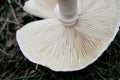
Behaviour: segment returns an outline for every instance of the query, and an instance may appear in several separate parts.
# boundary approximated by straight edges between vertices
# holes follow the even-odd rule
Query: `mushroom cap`
[[[56,7],[57,0],[51,0],[53,1],[49,0],[30,0],[26,2],[23,8],[25,11],[33,15],[44,18],[51,18],[55,17],[54,12],[54,10],[53,12],[55,5]]]
[[[57,3],[57,0],[51,0],[53,1],[49,0],[30,0],[26,2],[23,8],[25,11],[35,16],[45,18],[55,18],[54,9]],[[98,2],[97,4],[99,5],[99,2],[101,3],[102,1],[102,4],[105,0],[98,1],[99,0],[82,0],[78,1],[80,2],[81,7],[79,7],[80,9],[78,10],[82,10],[84,12],[84,11],[89,9],[90,8],[95,4],[96,4],[96,2]],[[120,4],[120,0],[116,0],[111,0],[111,2],[108,0],[105,1],[109,2],[107,3],[105,3],[105,5],[112,2],[114,1],[118,2],[119,1],[119,5]],[[82,9],[81,8],[82,7]]]
[[[20,47],[20,48],[25,56],[31,61],[38,64],[45,66],[55,71],[70,71],[79,70],[84,68],[89,65],[95,61],[100,57],[104,50],[106,50],[109,45],[114,38],[118,30],[119,25],[116,24],[118,24],[119,16],[118,4],[118,0],[110,0],[112,1],[106,0],[81,0],[82,2],[82,12],[79,16],[79,20],[78,20],[77,24],[74,25],[70,27],[64,26],[59,20],[55,19],[49,19],[37,21],[32,22],[24,26],[24,27],[17,31],[17,40]]]
[[[120,28],[120,0],[118,0],[119,5],[118,6],[119,15],[119,19],[118,24]]]

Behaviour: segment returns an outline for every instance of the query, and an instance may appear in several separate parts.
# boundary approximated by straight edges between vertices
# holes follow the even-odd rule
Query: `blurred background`
[[[16,31],[22,27],[24,25],[30,22],[38,20],[42,20],[42,18],[38,18],[29,14],[26,12],[24,12],[22,8],[26,0],[0,0],[0,80],[120,80],[120,29],[116,36],[114,40],[108,48],[103,54],[96,62],[84,69],[79,71],[71,72],[63,72],[65,73],[60,72],[56,72],[49,70],[49,69],[39,65],[33,63],[29,61],[25,58],[20,50],[18,45],[16,41]]]

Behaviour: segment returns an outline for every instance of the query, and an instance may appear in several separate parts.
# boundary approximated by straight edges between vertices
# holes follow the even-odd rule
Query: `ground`
[[[120,80],[120,29],[116,36],[114,40],[109,47],[97,61],[91,65],[84,69],[79,71],[71,72],[56,72],[49,70],[49,69],[39,65],[37,65],[31,62],[25,58],[20,50],[18,45],[16,41],[16,31],[22,27],[24,25],[32,21],[39,20],[43,19],[42,18],[38,18],[27,13],[22,10],[22,8],[26,0],[0,0],[0,80]]]

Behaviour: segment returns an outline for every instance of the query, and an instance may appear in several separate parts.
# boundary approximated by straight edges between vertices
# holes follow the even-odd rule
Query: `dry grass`
[[[16,30],[17,30],[29,22],[34,21],[40,19],[28,14],[22,10],[22,7],[25,1],[26,0],[0,0],[0,80],[120,80],[120,30],[118,33],[115,39],[111,44],[110,46],[98,60],[93,64],[82,70],[74,72],[68,72],[64,73],[60,72],[54,72],[46,68],[39,65],[34,64],[29,61],[25,58],[20,50],[16,41]]]

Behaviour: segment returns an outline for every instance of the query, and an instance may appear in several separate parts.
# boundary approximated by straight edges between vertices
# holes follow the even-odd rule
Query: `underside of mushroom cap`
[[[70,71],[79,70],[84,68],[92,63],[100,57],[104,50],[106,50],[109,45],[114,38],[118,30],[118,26],[117,24],[119,19],[118,2],[117,0],[111,0],[111,2],[108,1],[110,0],[82,0],[82,12],[80,16],[79,14],[79,19],[77,24],[73,26],[69,27],[65,26],[59,21],[55,19],[50,19],[39,21],[32,22],[24,26],[24,27],[17,31],[17,40],[19,44],[20,48],[25,56],[31,61],[38,64],[45,66],[55,71]],[[86,5],[91,5],[88,7],[84,6]]]
[[[119,20],[120,18],[120,0],[119,1]]]
[[[30,0],[26,2],[23,8],[25,11],[35,16],[41,17],[44,18],[54,18],[55,16],[53,13],[55,12],[53,11],[55,6],[56,6],[56,1],[58,0],[51,0],[53,1],[49,0]]]

